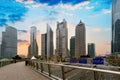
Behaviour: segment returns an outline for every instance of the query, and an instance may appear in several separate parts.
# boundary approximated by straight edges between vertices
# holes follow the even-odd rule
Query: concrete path
[[[12,64],[11,64],[0,68],[0,80],[51,80],[42,75],[36,72],[28,67],[27,68],[24,64],[24,62],[20,62]]]

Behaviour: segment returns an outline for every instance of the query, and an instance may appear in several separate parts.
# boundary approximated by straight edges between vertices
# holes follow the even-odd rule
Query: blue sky
[[[25,37],[28,36],[29,36],[29,31],[31,26],[36,26],[38,30],[38,35],[39,35],[46,32],[46,26],[47,22],[52,28],[54,32],[55,33],[57,21],[61,22],[65,18],[68,24],[67,25],[69,33],[69,40],[71,36],[75,35],[75,27],[80,21],[81,20],[85,23],[86,27],[86,38],[87,42],[85,43],[89,43],[94,42],[96,46],[96,51],[97,55],[100,55],[106,53],[110,53],[111,32],[111,5],[114,0],[0,0],[0,40],[1,38],[1,32],[4,31],[4,30],[6,26],[12,26],[18,29],[18,42],[21,46],[24,43],[28,42],[29,45],[29,37]],[[26,48],[26,52],[21,52],[21,49],[18,44],[19,50],[18,48],[18,53],[22,53],[26,54],[27,52],[27,46]],[[38,41],[40,46],[40,38]],[[54,35],[54,42],[55,40],[55,34]]]

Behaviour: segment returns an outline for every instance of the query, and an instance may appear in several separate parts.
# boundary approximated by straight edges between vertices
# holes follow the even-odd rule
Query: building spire
[[[80,25],[82,23],[81,19],[80,21]]]

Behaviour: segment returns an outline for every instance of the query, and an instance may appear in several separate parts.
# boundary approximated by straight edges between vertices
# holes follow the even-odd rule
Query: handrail
[[[82,67],[69,65],[62,64],[58,64],[46,62],[40,62],[39,60],[39,63],[48,64],[58,66],[60,66],[72,68],[80,69],[92,71],[96,71],[105,73],[114,74],[120,75],[120,72],[118,71],[105,70],[101,69],[92,68]],[[35,62],[36,62],[36,61],[35,60]],[[38,62],[38,61],[37,60],[37,62]]]
[[[9,64],[13,63],[13,60],[8,60],[6,61],[0,61],[0,67],[2,67]]]
[[[48,70],[49,76],[51,76],[51,72],[50,67],[52,65],[56,66],[60,66],[61,67],[62,75],[62,79],[65,80],[65,74],[64,67],[71,68],[79,69],[84,70],[93,71],[94,73],[94,80],[97,80],[96,75],[97,77],[96,72],[98,72],[105,73],[117,75],[120,75],[120,71],[114,71],[110,70],[98,69],[94,67],[96,66],[92,67],[88,68],[90,67],[83,67],[70,65],[66,65],[61,63],[62,64],[51,63],[47,62],[43,62],[30,60],[29,63],[30,66],[33,66],[38,68],[39,67],[38,63],[39,63],[41,67],[41,71],[43,74],[43,64],[49,65],[48,66]],[[38,65],[35,65],[36,64]]]

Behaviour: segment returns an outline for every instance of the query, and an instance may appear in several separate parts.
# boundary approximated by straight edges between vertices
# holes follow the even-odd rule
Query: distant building
[[[58,21],[57,23],[56,36],[56,56],[58,56],[62,58],[69,57],[68,48],[68,34],[67,23],[65,19],[64,18],[63,22],[59,23]]]
[[[1,54],[1,43],[0,46],[0,59],[2,57]]]
[[[38,54],[38,47],[36,38],[37,30],[35,26],[33,26],[32,28],[31,26],[30,37],[30,44],[28,48],[28,57],[31,58],[32,56],[36,56],[37,58]]]
[[[50,26],[47,24],[47,58],[50,59],[53,55],[53,48],[54,50],[53,45],[53,32]]]
[[[120,53],[120,0],[115,0],[112,5],[112,43],[111,50],[113,51],[111,51],[113,54],[118,53]]]
[[[95,57],[95,44],[93,43],[89,43],[88,46],[88,55],[91,57]]]
[[[80,21],[80,23],[76,26],[75,35],[75,57],[79,57],[83,55],[86,55],[86,35],[85,24]]]
[[[70,55],[71,57],[75,57],[75,36],[72,36],[70,40]]]
[[[1,50],[1,54],[2,58],[11,58],[17,55],[17,30],[14,28],[10,26],[8,28],[7,26],[5,32],[2,32],[2,39]]]
[[[43,34],[42,33],[41,40],[41,55],[43,58],[47,58],[47,33]]]

